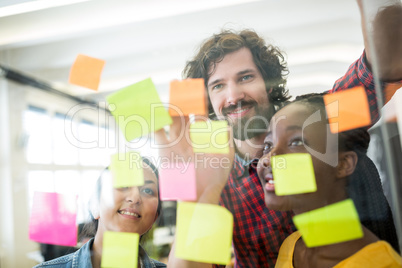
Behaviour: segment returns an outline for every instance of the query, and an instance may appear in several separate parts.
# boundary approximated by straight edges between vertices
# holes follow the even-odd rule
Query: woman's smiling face
[[[110,173],[106,175],[102,176],[102,187],[100,205],[100,213],[98,231],[130,232],[137,233],[141,235],[145,233],[151,228],[157,217],[157,211],[159,202],[158,195],[158,182],[156,177],[151,168],[146,165],[143,165],[144,179],[144,185],[136,187],[113,188],[112,182],[112,178]]]
[[[257,169],[260,180],[263,186],[266,206],[271,209],[284,211],[289,210],[309,210],[313,208],[322,206],[327,204],[330,198],[331,192],[335,190],[333,187],[338,187],[336,175],[336,167],[326,164],[314,155],[337,153],[337,136],[329,132],[325,118],[321,114],[321,120],[311,124],[305,124],[306,120],[310,118],[318,109],[297,102],[288,105],[277,112],[271,121],[265,141],[263,156],[260,160]],[[271,162],[271,156],[292,153],[310,153],[312,157],[317,187],[317,191],[313,193],[300,194],[284,196],[275,196],[275,179],[272,175]],[[315,154],[311,152],[318,152]]]

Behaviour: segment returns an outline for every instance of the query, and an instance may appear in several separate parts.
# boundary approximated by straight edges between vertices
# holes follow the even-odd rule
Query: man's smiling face
[[[208,80],[207,86],[210,100],[215,113],[219,119],[227,118],[233,127],[234,135],[235,139],[246,140],[252,138],[262,133],[265,133],[273,113],[273,108],[270,104],[268,98],[264,80],[258,68],[254,62],[251,52],[248,48],[243,48],[226,55],[223,60],[215,64],[215,68]]]

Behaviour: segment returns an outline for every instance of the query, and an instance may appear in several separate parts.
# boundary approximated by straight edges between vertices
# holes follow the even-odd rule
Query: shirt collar
[[[75,253],[78,254],[74,257],[77,258],[78,263],[75,260],[73,263],[73,267],[76,267],[75,264],[78,264],[77,268],[78,267],[81,268],[92,268],[91,255],[91,251],[94,240],[94,238],[91,238],[88,242],[81,247],[82,248]]]
[[[91,238],[88,242],[81,247],[81,249],[76,252],[76,254],[75,258],[77,258],[78,262],[78,266],[76,267],[83,268],[92,268],[91,257],[91,252],[94,240],[94,238]],[[147,268],[154,268],[156,267],[152,260],[149,257],[146,252],[142,247],[140,244],[139,247],[138,255],[142,262],[142,267]]]
[[[248,161],[247,161],[239,156],[238,154],[235,154],[235,160],[234,167],[237,171],[237,177],[248,176],[250,167],[255,169],[257,165],[259,159],[257,158],[252,159]]]
[[[139,245],[139,250],[138,255],[141,261],[143,266],[141,267],[148,268],[154,268],[156,267],[152,260],[149,257],[146,252],[142,247],[143,246]]]

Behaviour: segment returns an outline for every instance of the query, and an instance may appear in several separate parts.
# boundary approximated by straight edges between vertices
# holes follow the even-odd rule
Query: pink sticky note
[[[191,201],[196,200],[196,177],[194,165],[193,163],[170,163],[166,168],[161,164],[160,173],[160,196],[161,200],[182,200]]]
[[[34,195],[29,227],[29,239],[41,243],[68,246],[75,246],[77,243],[77,228],[76,224],[77,206],[77,195],[64,195],[56,193],[39,192],[35,192]]]

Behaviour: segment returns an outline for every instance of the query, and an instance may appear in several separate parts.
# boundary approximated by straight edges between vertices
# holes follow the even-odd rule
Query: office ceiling
[[[91,1],[77,0],[54,7],[5,16],[1,11],[17,2],[34,4],[46,0],[26,1],[0,1],[0,46],[0,63],[51,83],[58,89],[80,97],[95,100],[100,100],[113,91],[148,77],[152,78],[163,100],[167,101],[169,82],[174,79],[180,79],[182,70],[186,62],[195,52],[204,39],[224,28],[237,29],[250,28],[255,30],[269,41],[285,51],[290,71],[288,86],[292,95],[296,95],[308,92],[320,92],[330,88],[335,80],[343,74],[351,63],[360,56],[363,49],[359,12],[355,1],[347,0],[328,1],[316,0],[204,0],[200,1],[178,0],[95,0]],[[94,57],[104,59],[106,63],[98,92],[68,84],[69,70],[77,54],[84,54]]]

